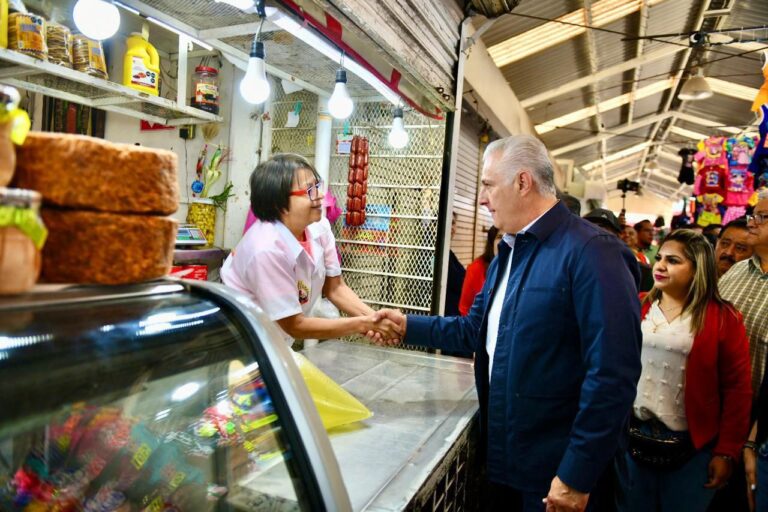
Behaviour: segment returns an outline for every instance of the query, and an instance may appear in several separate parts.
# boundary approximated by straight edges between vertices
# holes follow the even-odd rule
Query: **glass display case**
[[[77,287],[32,294],[0,301],[0,511],[61,511],[178,512],[318,510],[346,511],[351,509],[338,464],[307,391],[285,345],[271,322],[265,321],[248,300],[214,284],[164,281],[125,287]]]

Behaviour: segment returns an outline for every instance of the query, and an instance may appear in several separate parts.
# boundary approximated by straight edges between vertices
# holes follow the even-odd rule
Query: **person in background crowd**
[[[567,193],[562,192],[558,191],[557,198],[563,202],[566,206],[574,215],[579,216],[581,215],[581,204],[579,199]]]
[[[718,294],[713,248],[704,237],[690,230],[678,230],[669,234],[660,248],[653,268],[655,286],[642,300],[642,371],[630,424],[629,449],[619,463],[626,463],[627,473],[619,472],[618,507],[620,511],[705,511],[717,488],[728,481],[748,431],[752,392],[750,382],[748,342],[740,314]]]
[[[633,226],[625,225],[622,230],[619,236],[627,245],[635,256],[639,263],[649,265],[648,260],[639,248],[637,244],[637,233]]]
[[[714,247],[716,246],[718,238],[720,234],[722,229],[722,225],[718,224],[710,224],[702,229],[702,234],[710,243]]]
[[[745,468],[747,500],[749,511],[768,512],[768,375],[765,371],[759,392],[759,396],[756,403],[754,416],[755,420],[750,433],[748,441],[744,444],[743,459]]]
[[[286,335],[286,341],[290,343],[293,339],[327,339],[359,333],[374,337],[376,332],[389,338],[396,336],[389,325],[373,319],[373,311],[343,281],[334,238],[328,220],[322,218],[322,183],[316,171],[304,157],[292,154],[276,154],[256,167],[250,177],[251,207],[256,219],[224,263],[220,273],[224,284],[250,296],[272,321],[276,322]],[[333,319],[311,318],[309,313],[322,294],[350,317]]]
[[[611,234],[618,237],[621,230],[619,223],[614,213],[609,210],[601,208],[597,208],[586,214],[583,218],[588,221],[596,225]]]
[[[749,242],[749,234],[746,221],[743,217],[730,222],[721,230],[715,250],[718,278],[722,277],[735,263],[750,258],[754,252]],[[738,461],[733,475],[725,488],[717,492],[708,512],[722,512],[745,511],[749,509],[747,501],[748,496],[744,494],[745,478],[745,467],[742,461]],[[745,452],[744,461],[751,455]]]
[[[641,277],[638,289],[643,292],[649,291],[654,285],[651,266],[643,253],[637,246],[637,235],[633,226],[628,225],[624,225],[619,236],[628,246],[637,260],[640,269]]]
[[[720,279],[719,284],[721,295],[733,304],[743,315],[750,346],[753,391],[757,393],[763,377],[768,347],[768,190],[760,193],[758,202],[754,208],[753,215],[747,216],[748,236],[747,241],[754,251],[751,258],[735,263]]]
[[[663,216],[659,215],[654,222],[654,239],[657,246],[660,246],[666,236],[670,232],[670,228],[665,227],[665,221]]]
[[[716,246],[715,250],[718,273],[718,278],[723,275],[737,262],[742,261],[751,257],[753,253],[753,249],[749,242],[749,233],[746,220],[742,218],[731,220],[721,231]]]
[[[467,268],[459,305],[460,315],[465,316],[468,314],[476,295],[481,291],[485,282],[487,270],[496,253],[496,248],[500,238],[499,231],[495,226],[491,226],[488,230],[483,254],[472,262]]]
[[[475,373],[481,413],[481,446],[485,446],[488,487],[485,494],[487,510],[560,511],[583,511],[593,489],[617,451],[634,396],[640,368],[639,304],[636,297],[637,264],[633,255],[617,238],[570,213],[566,206],[556,199],[553,166],[542,142],[531,135],[518,135],[495,141],[485,149],[479,202],[490,210],[495,226],[506,234],[488,271],[486,282],[466,317],[440,317],[406,316],[395,310],[380,310],[377,314],[398,324],[405,343],[476,352]]]
[[[454,316],[459,314],[459,304],[466,272],[466,270],[452,250],[449,251],[448,271],[446,289],[446,296],[444,310],[446,315]],[[455,238],[457,226],[457,219],[455,211],[452,216],[451,231],[451,239]]]
[[[650,221],[646,219],[639,222],[633,226],[637,234],[638,247],[645,256],[647,260],[651,263],[655,261],[655,257],[658,247],[653,245],[654,235],[654,229]]]

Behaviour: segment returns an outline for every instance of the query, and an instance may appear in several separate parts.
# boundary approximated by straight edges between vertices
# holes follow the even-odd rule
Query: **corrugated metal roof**
[[[750,109],[753,97],[734,98],[717,92],[709,100],[681,102],[676,95],[696,64],[700,62],[705,75],[756,90],[763,84],[762,61],[757,53],[735,56],[745,50],[730,46],[691,47],[687,33],[695,29],[701,13],[708,9],[731,8],[727,16],[708,16],[703,18],[702,29],[711,30],[742,26],[768,25],[768,0],[664,0],[648,8],[645,35],[650,36],[666,35],[642,42],[642,56],[668,51],[676,44],[680,50],[663,58],[645,62],[637,73],[636,91],[651,86],[654,94],[634,99],[632,122],[644,125],[626,133],[617,133],[607,140],[609,156],[648,140],[651,158],[660,151],[676,154],[679,148],[692,142],[685,133],[720,133],[710,125],[745,126],[755,121]],[[533,123],[561,126],[541,136],[550,149],[562,148],[599,135],[593,117],[569,124],[547,123],[602,101],[614,99],[633,90],[634,69],[619,70],[627,61],[637,58],[638,40],[622,41],[624,37],[638,36],[642,19],[638,11],[591,32],[595,42],[597,70],[618,69],[614,74],[602,77],[597,83],[584,85],[584,78],[592,74],[587,36],[583,33],[500,68],[520,100],[536,96],[539,102],[527,108]],[[501,18],[482,37],[489,47],[544,24],[545,20],[528,18],[517,14],[553,19],[585,7],[583,0],[563,0],[541,1],[522,1],[512,14]],[[658,159],[662,171],[643,178],[673,193],[678,191],[676,161]],[[629,104],[617,108],[601,109],[605,135],[621,131],[628,124]],[[597,160],[600,154],[601,142],[593,142],[558,156],[574,160],[576,167]],[[637,152],[637,158],[622,159],[619,163],[611,162],[609,177],[625,174],[645,165],[640,161],[645,152]],[[661,84],[682,73],[683,79],[672,88],[657,90]],[[648,119],[666,111],[669,97],[669,116],[662,116],[653,124],[646,124]],[[578,80],[574,88],[547,96],[547,91],[565,87]],[[672,117],[675,111],[690,115],[684,119]],[[653,133],[656,140],[649,141]]]

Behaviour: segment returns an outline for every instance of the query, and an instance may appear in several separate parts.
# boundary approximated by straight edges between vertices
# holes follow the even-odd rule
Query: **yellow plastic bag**
[[[320,370],[301,354],[293,352],[294,359],[300,371],[315,404],[323,424],[327,430],[340,426],[370,418],[373,414],[369,409]]]

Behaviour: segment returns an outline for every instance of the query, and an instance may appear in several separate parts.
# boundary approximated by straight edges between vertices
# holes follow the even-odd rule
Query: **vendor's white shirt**
[[[251,226],[223,264],[221,274],[224,284],[250,296],[273,321],[301,313],[308,314],[321,295],[326,276],[331,277],[342,275],[334,238],[329,222],[324,218],[306,228],[311,245],[311,257],[282,222],[265,222],[258,220]],[[292,343],[292,338],[286,334],[286,342]]]
[[[691,331],[691,315],[679,316],[668,323],[656,301],[654,302],[641,325],[643,340],[641,356],[642,369],[634,405],[634,415],[643,421],[655,417],[672,431],[684,431],[688,429],[685,407],[685,373],[687,365],[687,359],[694,342],[694,336]]]
[[[498,333],[502,308],[507,288],[507,284],[510,273],[512,258],[513,258],[516,235],[508,234],[503,235],[503,241],[507,243],[511,249],[502,279],[492,301],[488,316],[488,323],[486,337],[486,349],[489,359],[488,379],[490,384],[491,379],[495,350],[497,343]],[[549,211],[549,209],[534,220],[517,233],[518,235],[526,232],[542,217]]]

